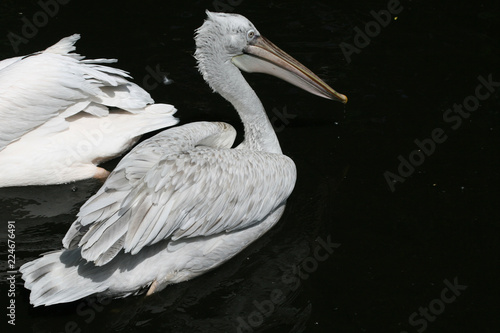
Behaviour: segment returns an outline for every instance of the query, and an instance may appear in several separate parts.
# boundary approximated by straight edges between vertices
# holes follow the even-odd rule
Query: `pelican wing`
[[[204,145],[212,147],[231,147],[237,134],[233,127],[225,123],[196,122],[166,130],[137,145],[124,157],[108,177],[105,183],[96,194],[89,199],[80,209],[77,220],[71,226],[63,240],[63,245],[67,248],[73,248],[77,246],[82,236],[86,234],[90,227],[95,230],[94,226],[104,221],[110,223],[119,216],[120,205],[134,189],[146,174],[150,170],[166,155],[186,151],[198,145]]]
[[[9,143],[17,140],[26,133],[50,121],[49,126],[44,126],[42,132],[62,131],[68,127],[68,123],[64,119],[82,111],[98,116],[104,116],[108,114],[108,107],[117,107],[132,112],[143,108],[148,104],[153,102],[149,94],[141,88],[127,80],[130,76],[124,71],[106,66],[100,64],[116,62],[112,59],[103,59],[85,60],[83,56],[71,52],[75,49],[74,44],[81,37],[76,34],[62,40],[45,51],[26,56],[3,60],[0,65],[0,151],[6,147]]]
[[[285,155],[239,149],[229,149],[223,146],[213,147],[213,141],[220,138],[212,136],[206,136],[205,140],[198,140],[194,146],[190,144],[191,148],[161,156],[154,165],[140,166],[132,172],[135,162],[111,175],[107,183],[116,184],[119,189],[109,188],[99,192],[82,207],[79,216],[62,242],[68,248],[81,246],[83,257],[100,265],[107,263],[122,249],[135,255],[143,248],[165,239],[176,240],[201,236],[206,236],[243,229],[258,223],[286,201],[295,184],[296,172],[294,162]],[[152,145],[131,152],[137,157]]]

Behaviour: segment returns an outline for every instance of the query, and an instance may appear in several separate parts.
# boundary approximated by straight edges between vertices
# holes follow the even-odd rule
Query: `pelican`
[[[280,218],[296,182],[296,169],[293,161],[282,153],[278,140],[262,104],[239,70],[269,73],[284,79],[310,92],[326,98],[346,102],[347,98],[330,87],[304,66],[262,36],[249,20],[240,15],[207,12],[207,17],[195,36],[198,67],[206,82],[234,106],[244,125],[245,136],[243,142],[232,150],[236,132],[230,125],[220,122],[197,122],[166,130],[138,145],[120,161],[98,192],[83,205],[63,240],[63,249],[52,252],[24,265],[20,268],[27,289],[31,289],[30,302],[35,306],[69,302],[94,294],[121,297],[148,291],[147,295],[160,291],[168,285],[191,279],[224,263],[269,230]]]
[[[175,109],[172,105],[156,104],[147,92],[127,79],[131,77],[124,71],[103,65],[117,61],[113,59],[87,59],[73,52],[75,43],[80,37],[77,33],[61,40],[46,50],[29,55],[7,59],[0,62],[0,187],[56,184],[91,178],[105,178],[110,172],[96,165],[127,151],[144,133],[175,125],[178,121],[173,116]]]

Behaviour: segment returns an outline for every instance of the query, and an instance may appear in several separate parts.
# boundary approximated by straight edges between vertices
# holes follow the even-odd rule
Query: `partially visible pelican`
[[[77,218],[63,239],[64,249],[46,254],[42,257],[21,267],[26,288],[31,289],[30,302],[35,306],[69,302],[94,294],[122,297],[148,289],[147,295],[163,289],[168,285],[190,279],[224,263],[266,232],[280,219],[285,207],[285,203],[295,184],[296,170],[293,161],[283,154],[271,124],[260,101],[239,70],[271,73],[321,97],[347,102],[347,98],[335,91],[310,71],[262,36],[250,21],[240,15],[207,12],[207,18],[196,34],[196,57],[200,72],[211,87],[234,105],[244,124],[245,134],[244,140],[236,149],[231,149],[236,133],[230,125],[223,123],[198,122],[167,130],[139,144],[121,161],[100,190],[82,206]]]
[[[131,77],[124,71],[100,64],[117,62],[113,59],[103,59],[85,60],[83,56],[72,52],[79,35],[75,34],[60,41],[46,50],[25,56],[7,59],[0,62],[0,187],[13,186],[57,184],[89,178],[104,178],[110,173],[96,165],[119,155],[131,147],[142,134],[177,124],[177,119],[173,117],[175,109],[172,105],[156,104],[147,92],[127,79]]]

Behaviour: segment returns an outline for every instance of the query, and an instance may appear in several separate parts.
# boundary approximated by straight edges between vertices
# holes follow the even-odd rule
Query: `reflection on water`
[[[92,192],[99,188],[101,184],[96,181],[90,180],[89,181],[70,184],[65,184],[57,186],[42,186],[22,187],[0,188],[0,198],[3,204],[10,211],[7,215],[12,219],[19,220],[39,218],[53,218],[65,214],[77,212],[82,203],[86,201]]]
[[[157,332],[271,332],[414,332],[418,328],[408,323],[408,316],[440,294],[443,279],[456,277],[470,288],[428,327],[428,331],[491,331],[499,324],[495,313],[499,276],[491,270],[498,264],[498,200],[499,101],[497,92],[478,109],[435,153],[392,193],[382,174],[397,167],[399,155],[415,150],[413,140],[425,138],[435,128],[442,126],[442,111],[462,101],[477,84],[477,76],[491,74],[499,81],[498,8],[487,3],[402,1],[404,12],[346,64],[339,43],[353,43],[355,29],[373,19],[369,11],[387,8],[387,1],[373,2],[272,1],[264,5],[251,1],[225,2],[255,23],[260,32],[349,97],[349,103],[345,106],[311,96],[279,80],[260,75],[245,75],[273,117],[273,109],[292,115],[278,134],[284,152],[296,161],[299,179],[282,218],[276,227],[228,263],[192,281],[174,285],[151,297],[137,296],[113,301],[92,299],[44,308],[32,308],[19,275],[16,281],[16,331],[49,332]],[[83,34],[76,51],[91,58],[119,58],[118,66],[131,72],[138,84],[143,84],[153,68],[162,71],[175,83],[147,86],[156,101],[175,104],[182,123],[198,120],[225,120],[241,131],[241,124],[229,105],[206,86],[195,67],[193,32],[202,23],[205,8],[212,9],[213,1],[201,1],[172,3],[160,1],[126,3],[120,2],[71,2],[59,8],[59,13],[19,48],[21,54],[38,51],[75,32]],[[95,180],[57,186],[0,189],[0,221],[16,220],[16,267],[36,258],[42,253],[61,248],[61,240],[80,207],[101,185]],[[30,18],[41,9],[36,2],[3,1],[0,5],[0,57],[15,56],[5,31],[22,32],[23,16]],[[6,228],[0,228],[0,293],[5,296],[6,282]],[[320,239],[340,244],[323,262],[313,258]]]

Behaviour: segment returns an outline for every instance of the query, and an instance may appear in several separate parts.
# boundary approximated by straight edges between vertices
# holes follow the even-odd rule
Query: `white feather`
[[[117,61],[112,59],[86,59],[80,55],[71,52],[75,50],[74,44],[80,37],[76,34],[61,40],[47,50],[30,55],[0,61],[0,171],[0,186],[41,185],[63,183],[92,177],[100,173],[96,164],[121,154],[137,141],[142,134],[177,124],[177,119],[173,117],[175,110],[174,106],[163,104],[150,105],[155,102],[146,91],[128,80],[130,76],[125,71],[101,65]],[[120,109],[110,111],[110,107]]]

